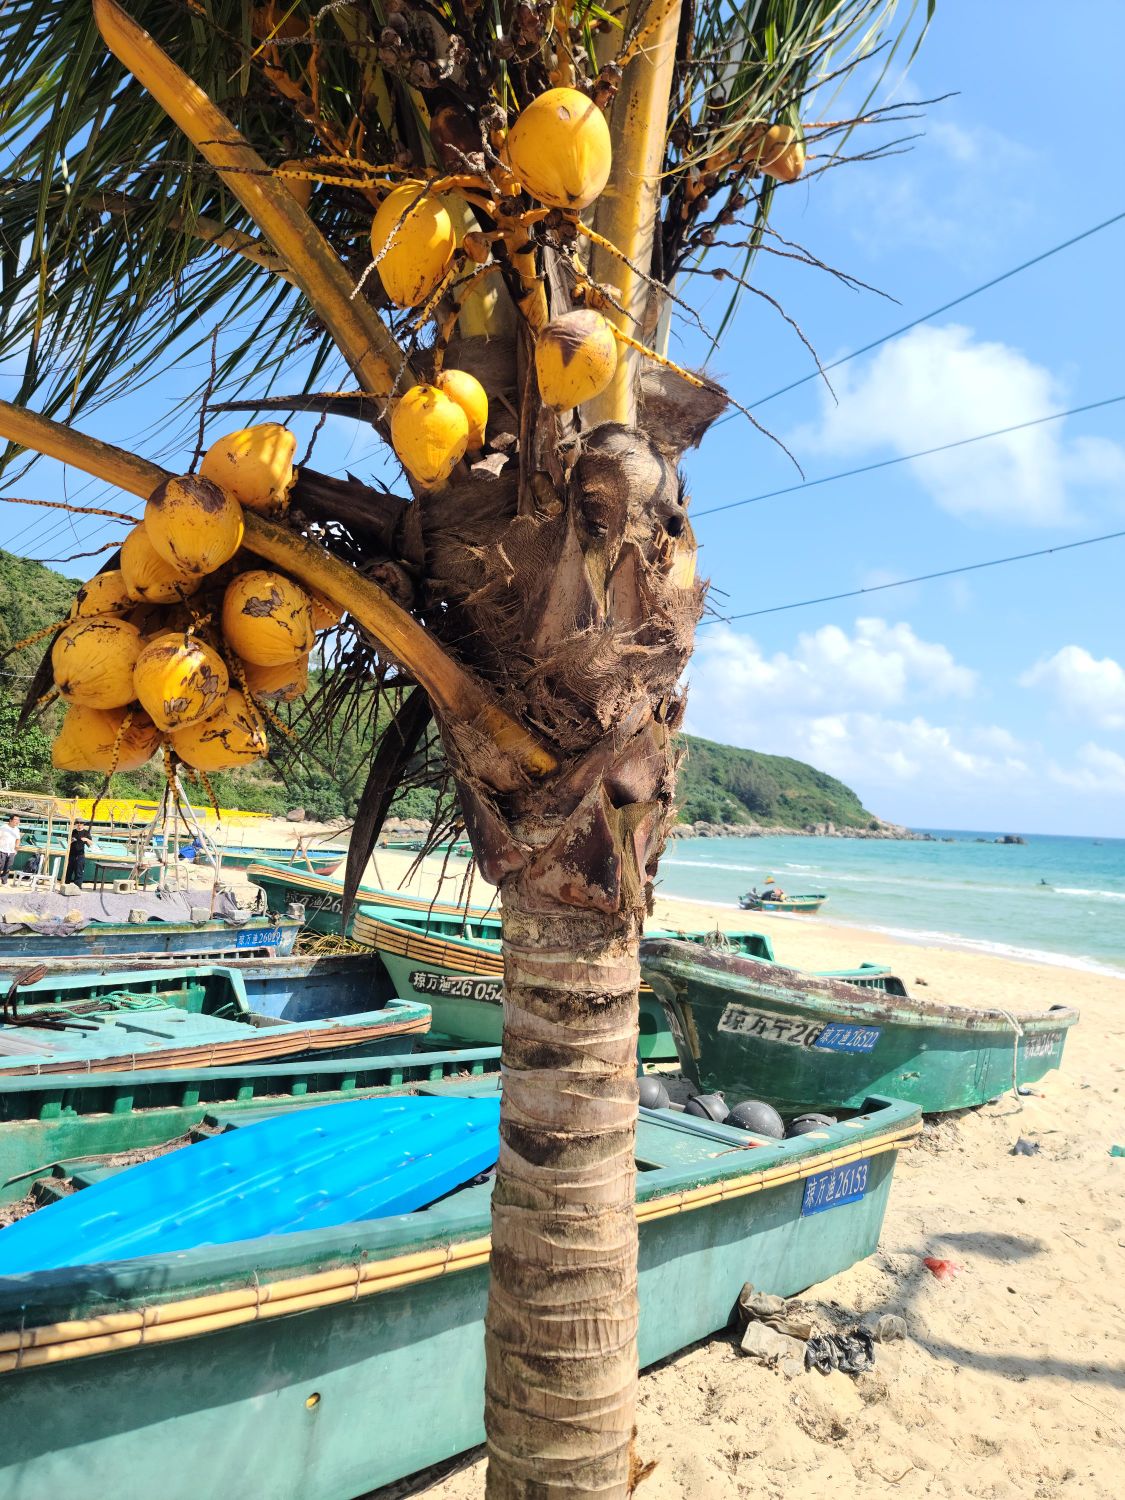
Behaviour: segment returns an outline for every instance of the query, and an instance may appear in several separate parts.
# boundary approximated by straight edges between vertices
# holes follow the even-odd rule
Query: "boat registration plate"
[[[1043,1033],[1032,1033],[1023,1038],[1021,1048],[1024,1058],[1029,1059],[1051,1056],[1060,1046],[1063,1039],[1063,1032],[1056,1031]]]
[[[279,946],[282,940],[282,932],[280,928],[256,929],[240,931],[236,936],[235,945],[237,949],[252,949]]]
[[[417,993],[449,998],[456,998],[498,1003],[502,1000],[503,981],[499,979],[478,979],[467,976],[437,974],[427,971],[412,971],[409,975],[409,983]]]
[[[812,1175],[806,1180],[800,1215],[807,1216],[860,1200],[864,1197],[869,1178],[870,1158],[865,1158]]]
[[[841,1023],[829,1023],[824,1026],[812,1044],[815,1049],[854,1053],[869,1053],[873,1050],[881,1032],[881,1028]]]

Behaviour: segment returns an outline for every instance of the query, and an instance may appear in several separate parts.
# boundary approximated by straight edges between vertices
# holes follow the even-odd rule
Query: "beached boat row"
[[[481,1441],[491,1166],[496,1162],[503,968],[500,922],[495,913],[364,886],[345,922],[342,883],[317,870],[257,859],[246,870],[272,914],[106,922],[10,924],[0,943],[0,1225],[0,1374],[6,1438],[0,1457],[0,1500],[24,1500],[75,1489],[129,1499],[215,1494],[348,1500]],[[743,1284],[789,1296],[871,1254],[878,1242],[897,1154],[919,1131],[921,1111],[967,1107],[1057,1066],[1074,1011],[1026,1017],[917,1002],[897,977],[875,964],[815,976],[781,967],[763,935],[652,931],[644,945],[639,1068],[658,1070],[637,1127],[641,1361],[645,1366],[726,1325]],[[757,1100],[754,1130],[710,1101],[687,1113],[683,1101],[706,1094]],[[349,939],[363,950],[325,956],[298,951],[301,930]]]

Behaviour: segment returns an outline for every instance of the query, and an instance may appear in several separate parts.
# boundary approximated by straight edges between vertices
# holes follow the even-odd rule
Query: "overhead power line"
[[[934,455],[1125,401],[1125,393],[1066,410],[946,443],[913,453],[875,462],[835,474],[801,482],[775,490],[694,512],[693,520],[731,509],[767,500]]]
[[[1031,559],[1125,537],[1125,530],[996,559],[959,566],[913,577],[771,607],[729,615],[715,615],[700,623],[724,623],[842,600],[912,584],[935,580],[1010,563]]]
[[[1123,211],[1017,265],[883,336],[856,349],[755,401],[748,403],[751,409],[756,409],[840,366],[876,348],[1040,263],[1125,219]],[[721,419],[720,423],[731,419],[739,413],[731,413]]]

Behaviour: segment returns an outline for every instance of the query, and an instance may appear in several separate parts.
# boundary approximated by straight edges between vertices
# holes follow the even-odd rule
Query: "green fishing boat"
[[[103,1156],[148,1149],[207,1128],[207,1119],[220,1109],[225,1121],[247,1119],[266,1108],[297,1108],[403,1090],[449,1078],[469,1078],[499,1071],[500,1048],[376,1053],[365,1051],[339,1059],[316,1058],[275,1063],[249,1063],[229,1068],[192,1067],[149,1071],[140,1079],[135,1072],[0,1077],[0,1205],[24,1197],[33,1178],[45,1180],[45,1197],[51,1185],[80,1169],[89,1173]]]
[[[395,994],[431,1005],[434,1034],[459,1041],[498,1046],[503,1028],[503,965],[500,918],[410,910],[390,905],[364,905],[358,909],[350,932],[353,939],[374,949],[385,967]],[[646,985],[640,995],[638,1056],[646,1063],[674,1062],[678,1052],[661,1007]],[[745,937],[755,952],[768,942],[753,933]]]
[[[803,914],[816,914],[828,899],[825,893],[810,893],[789,895],[777,893],[750,891],[739,898],[739,907],[744,910],[778,913]]]
[[[216,968],[159,974],[160,984],[119,982],[116,986],[97,981],[92,988],[87,976],[50,976],[45,992],[12,984],[5,995],[0,1020],[0,1076],[61,1076],[78,1072],[94,1074],[194,1066],[202,1068],[270,1062],[314,1054],[339,1055],[348,1050],[391,1053],[408,1050],[413,1036],[429,1031],[431,1011],[424,1003],[391,999],[380,1008],[340,1016],[290,1022],[252,1010],[243,977],[236,971]]]
[[[241,1500],[347,1500],[461,1452],[483,1440],[484,1320],[488,1276],[490,1183],[469,1185],[416,1212],[325,1229],[11,1278],[0,1283],[0,1390],[6,1433],[0,1456],[0,1497],[33,1500],[54,1494],[112,1495],[115,1500],[187,1500],[237,1494]],[[747,1279],[761,1290],[789,1296],[844,1269],[876,1249],[897,1152],[919,1129],[918,1110],[900,1103],[873,1099],[861,1114],[812,1136],[777,1142],[667,1111],[642,1111],[637,1137],[641,1364],[649,1365],[724,1326]],[[416,1085],[419,1092],[482,1095],[498,1087],[493,1079]],[[213,1130],[244,1122],[218,1108],[208,1119]]]
[[[435,1033],[464,1041],[499,1044],[502,1029],[503,963],[501,948],[501,922],[499,917],[410,910],[388,905],[366,905],[359,908],[350,931],[354,940],[374,948],[388,973],[394,993],[431,1004]],[[667,1063],[677,1059],[676,1043],[661,1005],[642,979],[639,1012],[639,1055],[645,1063]],[[762,934],[655,929],[651,936],[670,938],[729,954],[773,963],[771,940]],[[870,983],[889,971],[870,964],[836,972],[859,983]]]
[[[995,1008],[941,1005],[909,996],[900,980],[884,973],[856,982],[804,973],[675,941],[652,939],[642,943],[642,972],[664,1007],[677,1043],[682,1070],[700,1090],[722,1092],[731,1100],[756,1097],[772,1104],[785,1116],[812,1110],[858,1108],[869,1094],[880,1093],[916,1104],[927,1113],[977,1106],[1014,1087],[1034,1082],[1060,1063],[1068,1029],[1078,1021],[1078,1011],[1061,1005],[1038,1013],[1012,1013]]]
[[[343,880],[291,866],[263,860],[251,864],[247,869],[247,880],[265,893],[269,911],[284,911],[293,903],[304,907],[304,924],[307,929],[326,934],[341,934],[343,930]],[[404,893],[361,884],[357,891],[356,903],[367,902],[418,911],[432,911],[444,915],[487,915],[486,909],[448,902],[432,902],[428,897],[413,897]],[[350,935],[355,906],[345,935]]]
[[[351,931],[353,939],[377,951],[397,995],[429,1003],[434,1013],[433,1032],[456,1040],[499,1045],[503,1020],[503,966],[500,917],[408,909],[387,905],[364,905],[358,910]],[[677,1060],[676,1045],[661,1008],[648,985],[642,982],[639,1007],[639,1057],[645,1063],[667,1063]],[[686,931],[662,934],[695,943],[720,941],[725,951],[771,960],[773,951],[768,938],[756,933],[726,934]]]

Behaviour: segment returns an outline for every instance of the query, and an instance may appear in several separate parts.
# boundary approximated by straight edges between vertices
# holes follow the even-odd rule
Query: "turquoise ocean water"
[[[885,841],[783,836],[675,840],[670,843],[660,866],[662,894],[736,907],[738,895],[771,876],[789,893],[828,892],[824,919],[879,929],[887,933],[1015,956],[1034,957],[1125,973],[1125,840],[1028,835],[1025,847],[973,842],[978,837],[994,839],[998,834],[945,830],[926,830],[956,842]],[[816,917],[785,920],[816,921]]]

